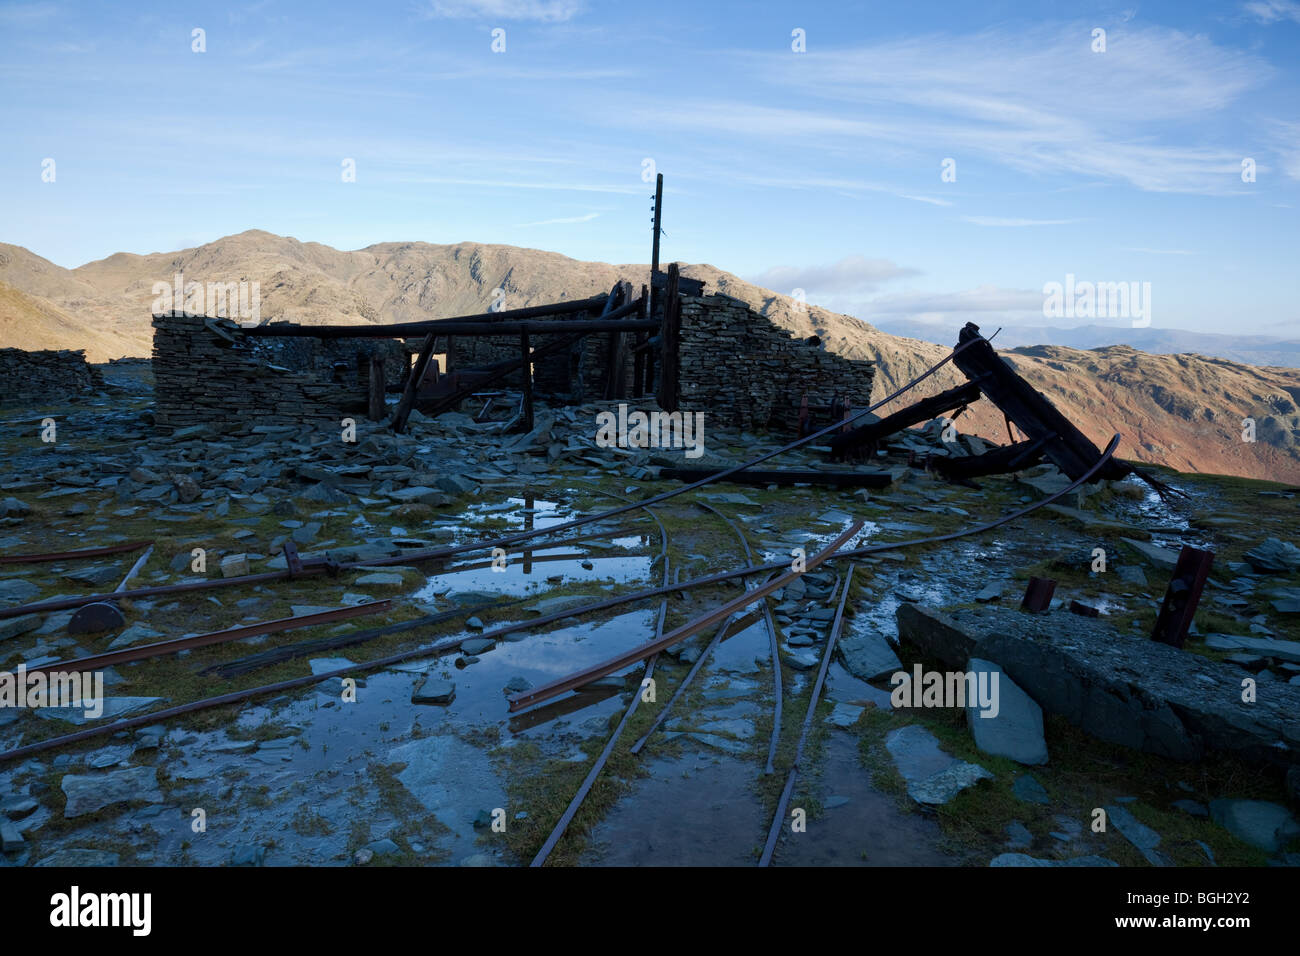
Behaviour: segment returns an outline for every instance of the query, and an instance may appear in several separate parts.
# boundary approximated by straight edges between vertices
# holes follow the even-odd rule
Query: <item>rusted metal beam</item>
[[[264,622],[203,634],[142,645],[28,668],[28,672],[69,673],[104,668],[120,664],[163,656],[207,646],[302,627],[341,621],[391,610],[393,601],[384,600],[344,608]]]
[[[802,574],[820,565],[860,531],[866,521],[860,519],[834,539],[824,550],[807,558],[805,570],[791,570],[698,618],[682,625],[664,637],[631,650],[540,687],[516,694],[509,698],[509,705],[512,712],[540,703],[643,660],[684,639],[727,618],[732,612],[742,609],[758,601]]]
[[[774,772],[774,761],[781,731],[783,707],[783,676],[776,625],[768,601],[766,597],[762,601],[762,610],[769,638],[769,646],[773,670],[774,715],[767,759],[764,772],[765,776]],[[753,553],[744,531],[720,511],[709,504],[699,502],[701,506],[723,520],[741,543],[746,563],[750,565],[754,565]]]
[[[116,545],[70,551],[29,554],[0,555],[0,564],[40,563],[97,557],[133,551],[153,544],[153,540],[139,540]]]
[[[531,862],[530,867],[542,866],[567,829],[605,765],[623,731],[637,709],[642,695],[640,687],[634,689],[632,697],[621,719],[569,804],[553,828],[551,833]],[[665,586],[670,582],[669,538],[666,527],[654,512],[646,509],[654,519],[660,530],[662,545],[663,576]],[[667,597],[661,601],[655,631],[656,639],[662,637],[667,611]],[[652,680],[658,656],[656,652],[647,662],[641,683]]]
[[[844,581],[843,589],[811,696],[786,783],[776,809],[759,866],[764,867],[769,865],[779,837],[797,776],[807,736],[814,718],[828,669],[842,625],[846,603],[851,590],[853,570],[851,565]]]

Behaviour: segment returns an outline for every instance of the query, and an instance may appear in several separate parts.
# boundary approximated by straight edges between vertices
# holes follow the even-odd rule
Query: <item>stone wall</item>
[[[409,365],[407,349],[400,340],[369,338],[322,339],[307,337],[268,337],[251,340],[253,353],[262,361],[297,372],[305,373],[319,381],[342,384],[364,391],[368,385],[370,357],[377,356],[383,360],[386,384],[392,385],[400,382]]]
[[[157,429],[164,433],[195,425],[210,425],[225,431],[246,432],[256,425],[299,425],[310,421],[337,425],[342,417],[363,415],[366,407],[366,390],[357,386],[324,381],[316,374],[288,370],[266,363],[249,344],[233,344],[206,329],[203,318],[170,313],[154,316],[153,367],[155,382],[155,412]]]
[[[102,386],[103,381],[99,371],[86,362],[84,350],[48,350],[30,351],[14,348],[2,348],[0,352],[0,403],[18,403],[36,401],[64,401],[77,397]]]
[[[847,398],[855,410],[869,406],[875,367],[870,360],[850,360],[794,337],[739,300],[720,294],[682,298],[679,386],[679,404],[682,410],[704,412],[718,423],[748,428],[772,427],[793,430],[797,427],[801,398],[806,395],[816,424],[829,423],[826,414],[834,397]]]

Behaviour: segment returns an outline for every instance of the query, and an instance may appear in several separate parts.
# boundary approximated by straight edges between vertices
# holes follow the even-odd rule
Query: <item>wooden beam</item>
[[[523,424],[525,433],[532,431],[534,424],[533,392],[532,383],[532,356],[528,332],[522,332],[520,338],[521,359],[523,378]]]
[[[372,354],[369,358],[368,379],[368,418],[372,421],[379,421],[383,419],[386,409],[386,391],[385,386],[384,363],[381,357]]]
[[[410,412],[431,360],[436,337],[434,333],[428,333],[424,339],[415,364],[409,375],[391,426],[395,433],[404,433]]]
[[[955,354],[954,363],[1030,440],[1043,440],[1043,454],[1074,481],[1088,474],[1101,458],[1101,451],[1044,396],[1017,374],[1012,367],[998,356],[992,346],[980,337],[978,326],[968,322],[959,335],[959,346],[979,339]],[[1119,459],[1111,459],[1093,479],[1120,479],[1131,473],[1131,468]]]
[[[663,316],[660,336],[661,367],[658,400],[661,409],[674,412],[678,407],[678,370],[680,327],[680,298],[678,292],[679,266],[674,262],[668,266],[668,284],[663,303]]]
[[[912,425],[935,418],[939,414],[980,399],[980,389],[975,383],[966,383],[922,400],[876,422],[867,423],[842,434],[835,434],[829,442],[833,455],[840,459],[849,452],[865,445],[872,451],[877,442]]]

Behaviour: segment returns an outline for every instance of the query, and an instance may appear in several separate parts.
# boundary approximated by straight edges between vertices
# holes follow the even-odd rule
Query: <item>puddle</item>
[[[861,765],[855,736],[834,730],[827,741],[821,765],[797,781],[790,808],[799,807],[801,797],[815,793],[824,808],[820,816],[808,819],[806,833],[791,833],[788,826],[774,853],[772,866],[950,866],[960,862],[938,849],[943,834],[937,822],[923,815],[901,811],[894,796],[876,790],[870,783],[870,772]]]
[[[590,557],[574,550],[572,545],[514,552],[506,555],[504,563],[494,566],[492,560],[480,560],[453,565],[445,571],[427,578],[425,585],[412,596],[416,602],[434,602],[434,596],[446,593],[487,592],[513,597],[532,594],[562,582],[584,581],[609,584],[642,581],[648,577],[653,559],[649,555],[598,556]]]

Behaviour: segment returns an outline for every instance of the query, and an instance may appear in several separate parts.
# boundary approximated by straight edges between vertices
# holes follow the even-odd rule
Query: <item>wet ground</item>
[[[102,863],[223,864],[527,864],[640,684],[640,665],[530,712],[510,714],[507,694],[554,680],[651,639],[656,629],[657,599],[535,627],[542,614],[660,584],[662,536],[644,511],[633,511],[572,534],[568,543],[474,555],[429,568],[377,568],[379,579],[327,580],[128,604],[127,624],[157,628],[157,640],[286,614],[293,605],[341,606],[387,596],[407,617],[507,602],[394,640],[312,655],[228,685],[196,682],[186,657],[116,667],[110,694],[182,701],[296,675],[357,667],[354,688],[338,678],[188,720],[127,732],[0,765],[0,799],[23,839],[3,865],[29,865],[77,850]],[[769,601],[778,623],[784,707],[776,774],[764,774],[775,697],[771,638],[761,615],[745,620],[706,659],[697,678],[638,757],[627,755],[713,635],[706,631],[661,656],[656,699],[642,704],[587,812],[562,845],[565,861],[594,865],[750,865],[761,851],[823,652],[844,568],[827,565]],[[174,582],[185,564],[159,569],[192,538],[256,553],[253,569],[276,553],[275,538],[318,524],[305,547],[368,545],[400,551],[545,528],[668,488],[625,466],[575,454],[550,458],[534,478],[510,477],[509,468],[536,473],[541,463],[523,454],[504,464],[486,450],[476,468],[503,470],[441,507],[398,505],[383,496],[395,465],[355,469],[371,486],[338,503],[308,503],[270,487],[230,493],[210,486],[195,506],[162,498],[126,501],[47,464],[8,477],[3,492],[39,501],[37,510],[0,528],[4,548],[17,552],[102,545],[179,525],[141,581]],[[989,521],[1041,497],[1012,478],[989,479],[978,489],[944,485],[916,471],[881,493],[802,487],[777,490],[720,484],[655,507],[667,527],[673,581],[740,567],[746,560],[734,528],[692,502],[707,501],[742,528],[759,561],[788,561],[794,548],[813,554],[858,518],[867,520],[855,546],[917,538]],[[916,812],[865,756],[884,731],[827,723],[831,708],[889,709],[888,680],[855,678],[838,658],[831,663],[791,808],[810,810],[802,832],[784,826],[774,865],[937,865],[987,863],[1003,840],[956,844],[933,814]],[[857,561],[844,635],[896,636],[895,611],[904,601],[944,607],[991,599],[1018,603],[1026,567],[1097,543],[1098,535],[1076,519],[1043,513],[949,543],[872,555]],[[1110,496],[1088,512],[1165,546],[1218,540],[1150,492]],[[54,613],[0,644],[9,664],[104,650],[111,638],[68,634],[69,613]],[[1082,597],[1124,626],[1159,605],[1159,576],[1148,568],[1151,586],[1095,585],[1085,576],[1064,577],[1057,600]],[[67,817],[78,776],[103,790],[109,777],[143,767],[155,772],[159,789]],[[668,629],[739,595],[734,586],[670,592]],[[479,642],[459,652],[381,670],[364,669],[368,659],[456,636]],[[61,577],[79,564],[7,569],[0,586],[36,586],[43,598],[77,590]],[[0,748],[47,737],[58,728],[29,713],[0,714]],[[204,664],[335,632],[326,629],[247,640],[194,657]],[[768,445],[736,432],[728,449],[737,460]],[[523,628],[485,643],[478,635],[521,622]],[[94,407],[68,413],[94,422]]]

